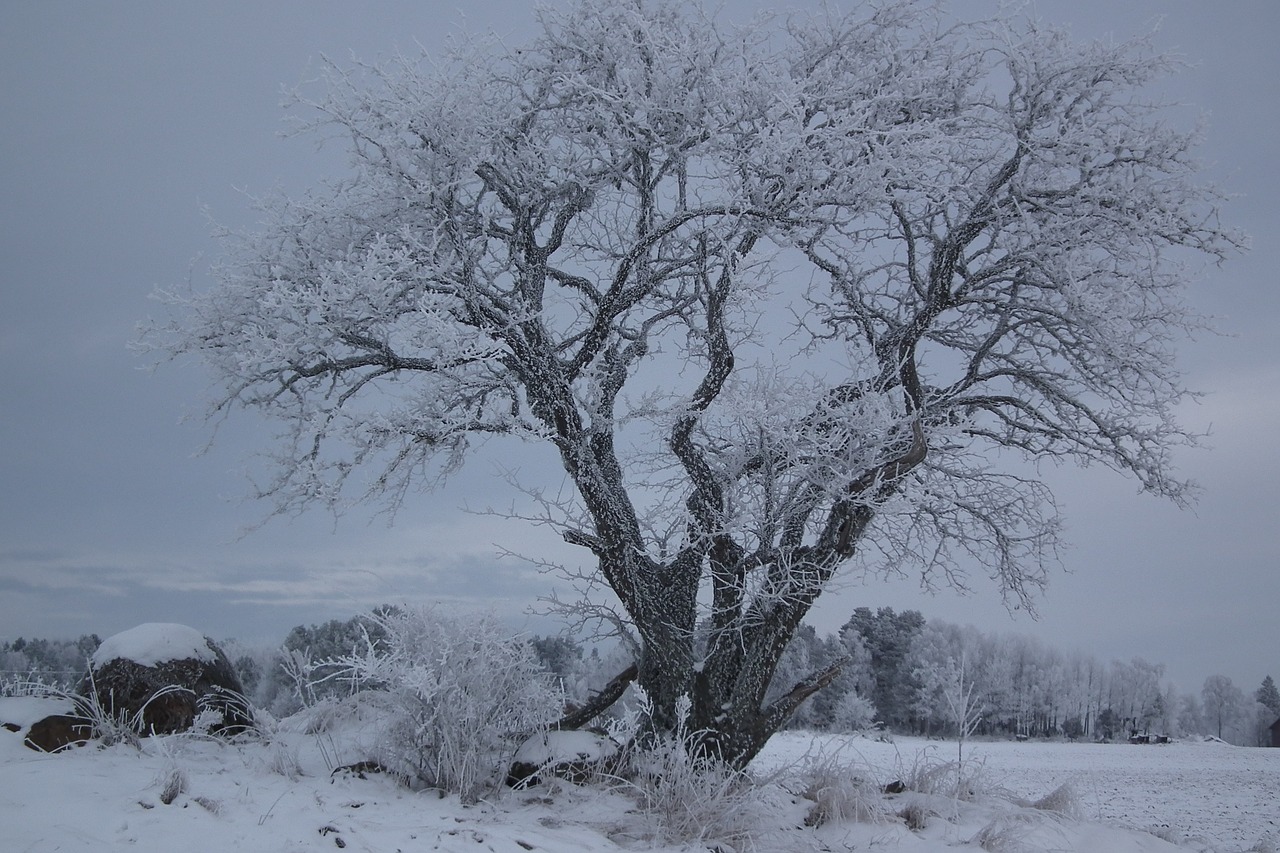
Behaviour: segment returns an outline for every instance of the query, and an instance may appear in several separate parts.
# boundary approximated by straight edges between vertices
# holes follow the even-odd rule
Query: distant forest
[[[1161,735],[1176,738],[1211,736],[1242,746],[1269,745],[1269,726],[1280,717],[1280,692],[1269,675],[1256,690],[1246,692],[1222,675],[1209,675],[1200,690],[1184,692],[1164,679],[1165,665],[1138,658],[1105,662],[1079,652],[1065,653],[1024,634],[989,633],[923,617],[918,611],[858,608],[838,632],[822,636],[804,624],[787,648],[770,692],[779,695],[807,674],[846,658],[841,676],[802,705],[787,727],[839,732],[880,728],[899,734],[955,737],[965,713],[957,714],[957,703],[963,704],[971,734],[999,738],[1055,738],[1112,740]],[[365,616],[292,628],[279,648],[250,647],[230,639],[222,643],[254,705],[280,718],[308,703],[352,688],[327,673],[324,662],[380,640],[378,624]],[[0,696],[29,691],[36,685],[74,691],[101,639],[94,633],[72,640],[18,639],[0,644]],[[533,636],[527,639],[549,673],[561,681],[567,700],[580,702],[629,663],[621,648],[590,647],[567,636]]]

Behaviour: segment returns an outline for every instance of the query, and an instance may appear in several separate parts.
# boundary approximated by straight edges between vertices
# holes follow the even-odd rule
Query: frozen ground
[[[756,822],[748,839],[719,847],[654,839],[654,822],[626,788],[559,784],[518,792],[506,790],[472,807],[430,791],[410,791],[379,774],[331,776],[332,767],[362,760],[363,731],[338,725],[314,734],[304,716],[284,721],[267,737],[233,744],[187,735],[143,740],[140,746],[85,747],[54,755],[36,753],[21,745],[21,734],[0,729],[0,847],[7,852],[134,850],[296,853],[303,851],[562,853],[651,849],[668,853],[714,849],[772,853],[859,850],[947,851],[1130,853],[1274,851],[1280,838],[1280,750],[1247,750],[1217,745],[1190,744],[1156,747],[983,743],[966,750],[982,773],[973,799],[916,794],[880,795],[879,787],[913,769],[945,767],[954,756],[954,744],[901,739],[894,743],[788,734],[775,739],[759,762],[761,775],[803,765],[805,755],[839,753],[875,792],[863,819],[848,818],[814,830],[803,825],[810,804],[787,774],[747,812]],[[1027,805],[1067,781],[1078,791],[1079,816]],[[0,699],[0,721],[25,725],[52,709],[31,700]],[[926,819],[913,831],[897,816],[913,803]],[[1143,830],[1155,827],[1169,841]]]

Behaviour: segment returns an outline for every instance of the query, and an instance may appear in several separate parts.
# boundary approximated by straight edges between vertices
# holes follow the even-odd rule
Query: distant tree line
[[[1200,691],[1184,692],[1164,679],[1166,666],[1137,657],[1107,663],[1081,652],[1066,653],[1023,634],[985,632],[936,620],[927,621],[918,611],[858,608],[837,634],[821,637],[811,630],[799,632],[785,656],[794,669],[782,681],[809,667],[825,665],[842,655],[850,658],[841,678],[810,700],[791,721],[794,726],[841,730],[868,718],[896,732],[954,738],[964,716],[957,717],[956,696],[970,696],[972,734],[999,737],[1056,737],[1102,740],[1157,734],[1178,737],[1212,735],[1238,745],[1268,745],[1270,725],[1280,716],[1280,692],[1269,675],[1254,694],[1247,695],[1222,674],[1208,677]]]
[[[842,659],[846,662],[839,677],[800,706],[788,727],[845,732],[877,726],[900,733],[954,738],[965,716],[957,717],[953,699],[960,693],[970,696],[970,734],[991,737],[1060,737],[1095,740],[1122,739],[1133,735],[1214,736],[1243,746],[1269,743],[1268,727],[1280,716],[1280,696],[1270,675],[1254,695],[1247,695],[1223,675],[1209,676],[1201,690],[1185,692],[1164,679],[1165,665],[1136,658],[1106,662],[1079,652],[1065,653],[1026,635],[990,633],[926,618],[916,610],[857,608],[838,632],[822,636],[811,626],[803,624],[785,650],[766,702],[806,675]],[[242,654],[237,660],[247,689],[257,689],[259,701],[286,713],[291,701],[288,680],[277,660],[282,656],[307,654],[317,661],[348,653],[365,641],[368,619],[358,618],[293,628],[281,650],[267,655],[277,659],[273,667]],[[621,652],[589,647],[568,636],[534,636],[527,640],[546,668],[558,677],[570,702],[580,701],[622,668]],[[337,692],[343,685],[330,683],[324,689]]]
[[[27,639],[20,637],[12,641],[0,642],[0,684],[9,684],[36,682],[63,689],[72,689],[85,674],[89,659],[101,644],[98,634],[85,634],[74,640]]]
[[[845,659],[840,676],[801,705],[787,727],[831,731],[848,731],[879,727],[902,734],[954,737],[964,723],[973,727],[966,734],[993,737],[1060,737],[1095,740],[1123,739],[1134,735],[1213,736],[1238,745],[1268,745],[1269,726],[1280,717],[1280,692],[1270,674],[1251,695],[1220,673],[1208,677],[1199,691],[1184,692],[1164,679],[1165,665],[1136,658],[1106,662],[1079,652],[1065,653],[1027,635],[990,633],[926,618],[916,610],[857,608],[838,632],[822,636],[810,625],[802,625],[784,651],[766,702],[807,674]],[[293,627],[279,648],[254,648],[229,640],[223,643],[253,704],[281,717],[298,710],[309,690],[312,700],[353,690],[323,664],[382,642],[384,631],[376,620],[360,614],[349,619]],[[19,639],[0,644],[0,678],[6,683],[25,680],[72,688],[101,641],[95,633],[72,640]],[[569,702],[581,702],[624,666],[623,651],[588,647],[571,637],[533,635],[526,641],[547,670],[557,677]],[[968,716],[957,715],[956,696],[966,696]]]

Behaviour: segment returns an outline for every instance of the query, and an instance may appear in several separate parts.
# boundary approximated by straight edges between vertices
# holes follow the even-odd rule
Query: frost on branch
[[[500,434],[551,445],[561,460],[572,493],[542,505],[614,596],[640,642],[639,680],[653,700],[653,726],[671,731],[678,696],[692,696],[691,726],[710,732],[717,753],[740,765],[828,674],[819,672],[766,705],[765,694],[786,641],[841,565],[856,559],[963,586],[965,562],[976,556],[1014,604],[1027,603],[1042,584],[1059,532],[1051,494],[1035,477],[1003,466],[1018,457],[1104,464],[1179,502],[1189,490],[1170,470],[1171,449],[1194,440],[1172,417],[1186,390],[1172,360],[1174,344],[1201,323],[1180,301],[1189,260],[1226,258],[1242,240],[1218,224],[1216,192],[1198,183],[1189,135],[1170,128],[1141,91],[1172,67],[1145,44],[1081,44],[1026,20],[956,23],[921,3],[891,2],[865,12],[727,26],[687,2],[583,3],[540,14],[541,35],[518,50],[472,41],[440,61],[401,58],[380,67],[328,68],[322,91],[298,96],[301,130],[340,138],[352,153],[350,174],[302,199],[264,201],[262,231],[230,240],[213,290],[173,296],[174,319],[147,334],[164,351],[202,356],[220,378],[217,410],[256,408],[282,424],[275,473],[260,489],[281,511],[368,497],[396,503],[410,484],[460,465],[476,438]]]

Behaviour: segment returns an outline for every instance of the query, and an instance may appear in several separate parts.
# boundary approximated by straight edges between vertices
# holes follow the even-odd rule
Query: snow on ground
[[[627,788],[554,784],[500,793],[471,807],[429,791],[411,791],[379,773],[331,772],[333,768],[362,761],[361,731],[337,726],[312,734],[305,715],[280,722],[267,737],[230,744],[189,734],[142,740],[141,747],[91,745],[51,756],[23,748],[20,734],[0,729],[0,833],[5,851],[97,851],[125,849],[281,853],[337,850],[562,853],[651,849],[666,852],[708,850],[707,844],[657,843],[648,833],[653,824]],[[759,773],[783,781],[750,812],[759,822],[749,841],[718,849],[772,853],[880,849],[940,853],[958,850],[1165,853],[1190,850],[1235,853],[1268,837],[1279,842],[1280,751],[1184,744],[1160,747],[985,743],[966,748],[989,786],[971,800],[909,792],[885,797],[878,787],[915,767],[944,766],[954,755],[954,744],[899,739],[895,744],[790,733],[776,737],[759,760]],[[843,745],[840,757],[854,760],[858,774],[875,783],[866,816],[813,829],[803,825],[810,805],[789,773],[817,751],[831,753]],[[1027,799],[1039,798],[1069,780],[1078,790],[1082,819],[1000,795],[1000,787]],[[1177,832],[1195,832],[1206,839],[1178,847],[1142,829],[1162,824]],[[37,712],[30,699],[0,699],[0,718],[27,719]],[[912,831],[897,814],[913,811],[925,824]]]
[[[32,697],[19,699],[9,698],[0,698],[0,724],[6,724],[26,730],[34,723],[49,716],[75,713],[75,704],[70,698],[39,698]]]
[[[1158,830],[1167,829],[1178,839],[1203,837],[1213,844],[1230,849],[1249,847],[1264,836],[1280,846],[1280,750],[1235,747],[1219,742],[1184,742],[1166,745],[1024,743],[980,745],[973,751],[980,760],[985,760],[987,772],[1006,787],[1031,793],[1069,779],[1079,793],[1086,817]]]
[[[1262,843],[1261,850],[1280,850],[1280,749],[1240,748],[1216,741],[1189,741],[1155,745],[996,741],[966,743],[963,761],[979,784],[1015,797],[1035,800],[1068,783],[1078,797],[1082,818],[1100,823],[1146,830],[1194,849],[1237,851]],[[762,764],[784,762],[803,750],[841,750],[878,769],[885,784],[921,762],[954,762],[957,757],[955,742],[896,737],[891,744],[867,738],[785,733],[772,740],[759,760]]]

